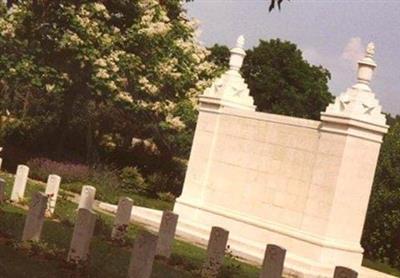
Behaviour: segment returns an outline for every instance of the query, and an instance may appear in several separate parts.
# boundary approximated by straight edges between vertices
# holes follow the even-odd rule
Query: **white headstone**
[[[114,240],[122,241],[126,235],[127,231],[130,221],[133,203],[133,200],[127,197],[121,197],[119,201],[113,228],[112,232],[111,237]]]
[[[157,255],[160,255],[164,257],[169,258],[172,252],[172,247],[175,236],[176,229],[178,220],[178,215],[170,211],[164,211],[163,214],[159,230],[158,238],[159,236],[157,247]]]
[[[335,269],[334,274],[334,278],[356,278],[358,277],[358,273],[355,271],[349,268],[344,267],[340,266],[337,266]]]
[[[0,171],[2,167],[2,165],[3,159],[1,157],[0,159]]]
[[[28,167],[24,165],[19,165],[17,169],[17,170],[12,191],[11,196],[11,201],[17,202],[24,198],[24,194],[28,178],[29,171],[29,167]]]
[[[147,278],[151,277],[152,269],[155,256],[158,238],[156,235],[154,235],[147,231],[143,231],[137,236],[135,240],[128,272],[128,278]]]
[[[95,200],[96,187],[86,185],[82,187],[78,209],[84,208],[89,210],[93,209],[93,205]]]
[[[276,245],[268,244],[266,249],[263,263],[260,275],[259,277],[262,278],[281,278],[282,276],[284,265],[285,258],[286,254],[286,250]]]
[[[57,175],[49,175],[48,177],[47,184],[45,192],[49,199],[48,206],[48,212],[51,214],[53,214],[55,209],[56,203],[57,198],[61,180],[61,177]]]
[[[212,229],[209,240],[207,250],[207,258],[205,263],[203,266],[201,273],[201,277],[208,278],[217,277],[221,267],[222,267],[224,259],[227,244],[229,233],[229,231],[219,227],[212,227]]]
[[[41,192],[36,192],[32,197],[28,213],[26,219],[22,237],[22,241],[39,241],[45,217],[45,213],[47,206],[47,202],[48,200],[47,195]]]
[[[74,228],[73,234],[68,255],[68,261],[77,264],[85,262],[88,258],[90,246],[91,239],[92,239],[96,221],[96,214],[91,210],[85,209],[83,208],[78,210],[78,213]]]

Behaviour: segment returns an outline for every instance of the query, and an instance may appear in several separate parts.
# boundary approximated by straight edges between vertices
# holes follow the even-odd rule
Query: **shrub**
[[[122,188],[127,191],[131,191],[139,193],[147,193],[147,186],[144,180],[144,179],[139,171],[136,167],[124,167],[121,172],[120,177],[122,181]]]
[[[158,193],[157,194],[158,198],[163,201],[170,202],[174,202],[176,198],[172,193],[168,192],[160,192]]]
[[[81,164],[77,164],[65,162],[61,162],[53,161],[49,159],[45,158],[37,158],[28,160],[27,165],[30,169],[30,176],[35,179],[46,181],[49,174],[56,174],[62,177],[63,182],[69,182],[86,181],[90,176],[90,169],[88,166]]]

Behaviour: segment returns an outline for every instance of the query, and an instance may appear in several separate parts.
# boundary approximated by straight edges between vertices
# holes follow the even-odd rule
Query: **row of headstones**
[[[128,272],[128,277],[147,278],[151,276],[154,259],[157,254],[167,258],[171,257],[172,247],[178,220],[178,215],[168,211],[164,211],[157,236],[147,231],[141,231],[135,240]],[[75,225],[68,255],[68,261],[79,264],[87,260],[89,253],[90,242],[93,235],[96,219],[96,214],[92,209],[86,208],[79,208],[78,215]],[[223,228],[217,227],[212,227],[207,249],[207,258],[201,271],[201,277],[217,277],[224,260],[228,240],[229,232]],[[42,227],[44,220],[48,196],[40,192],[33,196],[27,216],[23,233],[22,240],[39,240]],[[276,245],[267,245],[262,268],[260,275],[261,278],[275,278],[282,277],[286,250]],[[113,240],[123,240],[127,232],[131,217],[133,202],[130,198],[122,197],[119,202],[111,235]],[[357,272],[344,267],[336,267],[334,274],[334,278],[357,278]],[[85,200],[84,205],[90,205],[94,199],[94,193],[90,187],[82,190],[81,200]]]
[[[141,231],[135,240],[127,277],[143,278],[151,276],[154,259],[157,254],[167,258],[171,256],[172,248],[179,216],[169,211],[164,211],[159,229],[158,236],[146,231]],[[73,263],[82,263],[88,259],[90,243],[94,230],[97,216],[93,209],[96,190],[93,186],[83,186],[78,207],[78,212],[67,260]],[[46,212],[53,213],[61,180],[58,175],[50,175],[48,179],[45,193],[39,192],[33,195],[26,219],[22,237],[22,241],[39,241]],[[223,262],[228,241],[229,231],[219,227],[212,227],[207,249],[207,258],[201,271],[201,277],[217,277]],[[267,245],[260,277],[265,278],[273,278],[282,276],[286,250],[276,245]],[[126,236],[131,217],[133,202],[130,198],[122,197],[119,201],[112,231],[111,238],[116,241],[122,241]],[[18,166],[11,197],[11,201],[17,201],[23,198],[29,171],[28,167],[24,165]],[[357,272],[345,267],[335,267],[334,278],[357,278]],[[4,180],[0,180],[0,200],[3,200],[5,184]]]
[[[25,165],[18,165],[10,198],[10,202],[18,202],[24,199],[24,196],[29,174],[29,167]],[[53,215],[55,208],[56,202],[61,181],[61,177],[57,175],[49,175],[48,178],[45,193],[49,197],[48,203],[47,212]],[[4,179],[0,179],[0,202],[4,202],[6,198],[5,193],[5,183]],[[0,170],[1,168],[2,159],[0,157]]]

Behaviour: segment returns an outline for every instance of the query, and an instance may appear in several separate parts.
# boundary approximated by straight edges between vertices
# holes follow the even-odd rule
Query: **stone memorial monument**
[[[387,132],[386,120],[378,101],[370,87],[370,83],[376,65],[373,59],[375,51],[373,44],[369,44],[364,58],[359,61],[356,84],[340,95],[322,112],[320,121],[256,112],[247,86],[239,71],[245,56],[243,48],[244,39],[240,37],[235,48],[231,50],[230,69],[213,83],[200,97],[199,115],[182,195],[177,199],[174,210],[180,217],[177,233],[189,236],[198,240],[206,241],[210,227],[217,225],[230,231],[229,245],[235,254],[261,263],[264,255],[264,248],[267,243],[281,246],[287,250],[284,268],[310,276],[332,277],[336,264],[359,271],[364,253],[360,241],[373,179],[383,135]]]

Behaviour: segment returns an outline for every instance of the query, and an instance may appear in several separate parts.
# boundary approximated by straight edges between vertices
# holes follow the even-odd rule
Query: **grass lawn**
[[[162,201],[158,199],[154,199],[143,196],[130,192],[128,193],[118,188],[113,188],[103,183],[87,184],[79,182],[75,182],[73,183],[61,183],[61,189],[80,194],[82,186],[87,185],[91,185],[96,187],[96,199],[113,204],[117,204],[121,196],[131,197],[134,202],[134,205],[162,210],[173,210],[173,202]]]
[[[379,262],[373,261],[369,259],[364,258],[362,264],[364,266],[378,271],[382,272],[398,277],[400,277],[400,270],[393,268],[386,264]]]
[[[46,220],[43,229],[40,243],[25,247],[19,243],[22,233],[26,211],[9,204],[3,204],[0,208],[0,269],[1,277],[126,277],[131,253],[131,248],[134,238],[142,227],[135,225],[130,225],[126,244],[118,246],[110,241],[109,237],[111,230],[113,218],[105,214],[98,213],[94,237],[91,244],[91,254],[89,267],[78,274],[75,269],[65,262],[72,234],[77,205],[67,200],[66,195],[62,193],[58,198],[54,218]],[[173,255],[168,262],[162,259],[157,259],[153,268],[153,277],[167,278],[184,277],[195,277],[205,259],[206,251],[203,249],[181,241],[175,241],[173,248]],[[236,261],[228,256],[220,277],[258,277],[259,269],[255,267]],[[30,180],[27,185],[26,192],[27,201],[29,201],[31,194],[39,190],[43,190],[43,184]],[[2,173],[1,177],[6,179],[6,192],[9,197],[13,180],[11,175]]]

